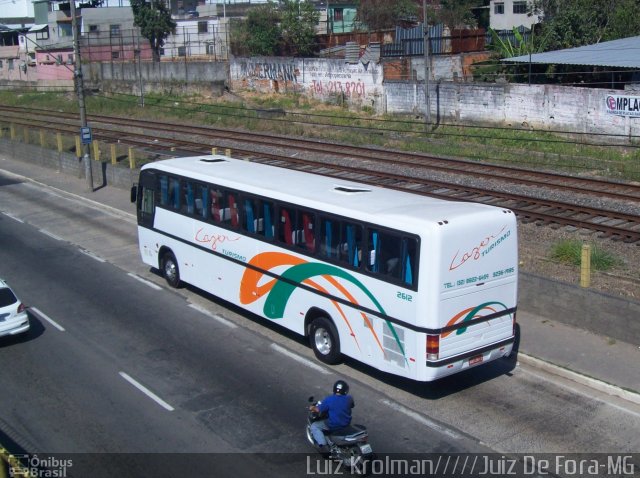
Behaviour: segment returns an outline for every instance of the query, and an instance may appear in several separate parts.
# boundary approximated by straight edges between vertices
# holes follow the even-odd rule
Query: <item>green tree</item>
[[[238,55],[259,55],[270,56],[278,53],[281,39],[280,18],[280,14],[275,3],[270,1],[269,3],[263,4],[249,10],[246,19],[234,21],[231,26],[232,46],[232,51]]]
[[[164,1],[160,0],[151,0],[148,2],[144,0],[130,0],[130,4],[134,15],[134,25],[140,28],[141,34],[144,38],[148,39],[150,43],[153,55],[153,61],[160,62],[160,50],[170,34],[175,32],[176,26],[176,22],[172,19],[170,11],[168,10]]]
[[[532,9],[533,13],[543,13],[542,27],[544,35],[550,37],[546,48],[553,50],[580,46],[632,36],[640,35],[640,17],[637,13],[640,8],[640,0],[536,0]]]
[[[385,0],[359,0],[355,21],[357,29],[363,31],[374,31],[394,28],[403,21],[414,21],[418,18],[419,8],[415,1],[411,0],[397,0],[393,1]]]
[[[428,14],[430,23],[442,23],[451,28],[457,29],[468,28],[475,28],[477,25],[477,19],[474,13],[476,8],[483,5],[483,0],[441,0],[439,9],[430,9]]]
[[[315,26],[317,25],[320,15],[312,3],[306,0],[284,0],[281,5],[281,25],[282,40],[287,51],[295,55],[304,56],[308,56],[314,51],[315,43]]]

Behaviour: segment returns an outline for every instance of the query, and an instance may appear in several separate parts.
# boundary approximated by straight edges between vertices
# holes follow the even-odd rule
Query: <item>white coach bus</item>
[[[177,288],[184,281],[306,337],[318,359],[329,364],[337,363],[343,354],[380,370],[420,381],[431,381],[510,354],[514,341],[517,292],[517,222],[511,210],[480,204],[440,200],[404,192],[219,156],[197,156],[159,161],[142,167],[138,184],[132,190],[132,201],[137,201],[139,245],[143,262],[160,270],[170,285]]]

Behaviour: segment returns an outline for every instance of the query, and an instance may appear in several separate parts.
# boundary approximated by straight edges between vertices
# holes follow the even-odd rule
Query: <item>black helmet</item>
[[[339,381],[336,381],[333,387],[333,393],[336,394],[346,395],[349,391],[349,386],[346,381],[342,380],[337,380]]]

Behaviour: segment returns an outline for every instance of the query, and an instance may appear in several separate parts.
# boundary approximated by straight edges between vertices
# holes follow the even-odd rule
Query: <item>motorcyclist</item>
[[[316,413],[326,415],[327,419],[315,421],[311,425],[311,432],[322,453],[328,453],[329,451],[324,431],[331,432],[350,425],[352,417],[351,410],[355,404],[353,398],[348,394],[349,390],[349,386],[345,380],[337,380],[333,387],[333,395],[329,395],[320,402],[318,406],[313,405],[308,409]]]

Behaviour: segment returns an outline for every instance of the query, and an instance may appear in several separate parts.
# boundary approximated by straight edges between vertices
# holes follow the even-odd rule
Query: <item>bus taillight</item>
[[[432,335],[428,334],[426,341],[426,349],[427,347],[426,356],[427,360],[437,360],[439,357],[439,343],[440,335]]]

